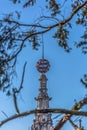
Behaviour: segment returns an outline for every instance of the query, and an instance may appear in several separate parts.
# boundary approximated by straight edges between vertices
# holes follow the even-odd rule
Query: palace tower
[[[49,61],[43,58],[39,60],[36,65],[37,70],[40,72],[40,76],[39,80],[40,84],[38,95],[35,99],[37,103],[37,110],[48,109],[49,109],[49,101],[52,99],[48,96],[47,87],[47,80],[48,80],[46,76],[46,72],[49,70],[50,66]],[[35,119],[33,121],[33,125],[31,126],[31,130],[53,130],[52,124],[51,113],[36,113],[35,115]]]

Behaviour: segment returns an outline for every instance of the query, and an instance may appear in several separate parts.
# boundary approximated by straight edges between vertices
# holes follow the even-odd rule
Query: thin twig
[[[16,113],[20,113],[18,106],[16,93],[14,91],[13,96],[14,105],[16,112]]]
[[[18,88],[17,93],[19,93],[23,87],[24,78],[25,74],[25,70],[26,68],[27,62],[25,62],[23,69],[22,77],[19,89]]]
[[[21,113],[20,112],[18,107],[17,96],[23,88],[23,84],[25,72],[27,62],[25,62],[23,69],[22,77],[19,89],[15,88],[13,88],[13,96],[14,106],[17,113]]]
[[[4,116],[8,118],[7,114],[3,111],[1,111],[4,115]]]

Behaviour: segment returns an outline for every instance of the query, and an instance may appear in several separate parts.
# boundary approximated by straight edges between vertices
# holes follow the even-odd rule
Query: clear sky
[[[87,91],[80,82],[80,78],[84,75],[83,74],[87,72],[87,56],[82,54],[80,49],[76,49],[76,48],[73,44],[79,33],[83,32],[83,31],[79,26],[77,30],[75,27],[71,33],[69,42],[73,48],[74,49],[70,52],[72,53],[67,53],[62,49],[58,46],[57,41],[50,37],[52,32],[50,32],[43,36],[43,39],[45,47],[45,58],[49,60],[51,66],[49,71],[47,72],[48,84],[47,84],[49,96],[52,97],[52,101],[50,103],[50,107],[53,108],[63,108],[70,109],[74,104],[74,98],[78,101],[82,99],[87,93]],[[20,84],[21,76],[24,62],[27,61],[24,84],[24,89],[18,97],[20,99],[18,100],[20,111],[22,112],[28,110],[35,109],[36,107],[36,103],[34,99],[38,94],[39,85],[39,81],[38,80],[40,75],[37,71],[35,67],[37,62],[41,57],[42,52],[42,48],[40,46],[38,51],[32,50],[32,48],[30,44],[29,44],[23,51],[19,56],[17,63],[16,70],[18,74],[14,81],[14,86],[16,86]],[[21,20],[25,22],[29,22],[29,23],[36,19],[34,18],[38,16],[38,11],[34,12],[30,7],[30,11],[28,8],[24,9],[23,10],[21,5],[14,5],[12,6],[11,2],[0,0],[0,17],[7,13],[17,9],[21,10],[23,14]],[[0,128],[2,130],[10,130],[8,129],[17,130],[27,130],[31,127],[32,123],[33,117],[31,114],[30,116],[17,119],[9,122],[4,125]],[[4,114],[2,113],[4,112],[9,116],[16,113],[15,112],[15,111],[12,97],[6,97],[1,91],[0,93],[0,120],[2,120],[6,118]],[[63,130],[67,130],[67,128],[71,130],[73,130],[73,129],[68,122],[62,129]],[[82,126],[83,125],[85,124],[85,128],[87,128],[87,118],[83,118],[81,118],[84,119]],[[57,123],[59,119],[54,119],[53,122],[55,124]],[[87,106],[83,108],[87,110]],[[38,8],[39,12],[42,9]],[[35,7],[36,11],[37,7]],[[55,117],[55,115],[52,116]],[[32,17],[31,15],[32,12]]]

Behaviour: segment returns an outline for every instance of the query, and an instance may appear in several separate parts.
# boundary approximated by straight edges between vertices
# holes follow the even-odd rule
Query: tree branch
[[[23,67],[22,79],[21,80],[20,86],[16,93],[20,93],[21,89],[23,89],[23,85],[25,73],[25,69],[26,69],[27,62],[26,61]]]
[[[15,91],[13,93],[13,99],[14,105],[16,112],[16,113],[20,113],[18,106],[17,99],[17,97]]]
[[[17,113],[20,113],[18,106],[17,98],[17,94],[20,93],[21,89],[23,89],[23,84],[25,72],[25,70],[27,62],[25,62],[23,69],[22,77],[21,81],[20,86],[17,90],[17,88],[13,88],[13,96],[14,106]]]
[[[66,121],[70,119],[73,114],[67,113],[69,114],[64,115],[64,116],[59,122],[54,129],[55,130],[60,130],[66,122]],[[71,111],[75,111],[75,112],[79,110],[85,105],[87,104],[87,97],[77,103],[72,107]]]
[[[10,23],[11,22],[16,24],[20,26],[31,27],[43,28],[45,30],[35,32],[30,34],[25,37],[23,41],[25,41],[29,38],[35,35],[39,35],[47,32],[56,27],[60,26],[61,25],[62,26],[69,22],[79,10],[87,4],[87,0],[82,4],[80,5],[74,10],[73,9],[73,13],[72,11],[70,15],[68,18],[57,23],[49,26],[43,26],[39,24],[26,24],[20,23],[16,21],[11,21],[10,19]],[[7,21],[5,22],[9,22],[9,21]],[[2,21],[1,19],[0,21]],[[55,19],[55,18],[54,17],[54,19]]]
[[[79,5],[71,14],[68,18],[62,21],[51,26],[47,26],[49,27],[45,30],[36,32],[29,35],[24,39],[24,41],[28,39],[30,37],[34,35],[37,35],[45,33],[56,27],[60,26],[61,25],[62,26],[69,22],[79,10],[87,4],[87,0],[83,3],[84,4]]]
[[[47,26],[43,26],[37,23],[35,24],[28,24],[20,23],[14,20],[8,20],[10,21],[6,20],[0,20],[0,22],[4,22],[9,23],[9,22],[17,25],[16,26],[18,25],[19,28],[19,26],[26,27],[32,27],[45,28],[43,29],[49,28]]]
[[[72,125],[75,130],[80,130],[77,128],[79,128],[76,124],[75,125],[71,119],[69,119],[70,124]]]
[[[38,109],[32,110],[18,114],[15,114],[10,117],[9,117],[6,119],[0,122],[0,126],[1,126],[6,123],[14,119],[27,116],[31,114],[40,113],[60,113],[64,114],[65,113],[66,114],[80,116],[87,116],[87,112],[81,111],[78,112],[77,110],[72,110],[60,109],[54,108],[56,109],[48,109],[36,110]],[[59,130],[59,129],[58,128],[58,130]]]

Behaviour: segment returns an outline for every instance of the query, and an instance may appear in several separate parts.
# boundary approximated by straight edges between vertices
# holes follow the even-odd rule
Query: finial
[[[44,59],[44,46],[43,37],[43,33],[42,35],[42,59]]]
[[[37,70],[41,73],[45,73],[49,70],[50,66],[49,61],[45,59],[41,59],[37,62],[36,66]]]
[[[43,33],[42,36],[42,59],[39,60],[36,65],[37,70],[41,73],[45,73],[49,70],[50,66],[50,65],[48,60],[44,58],[44,48],[43,37]]]

